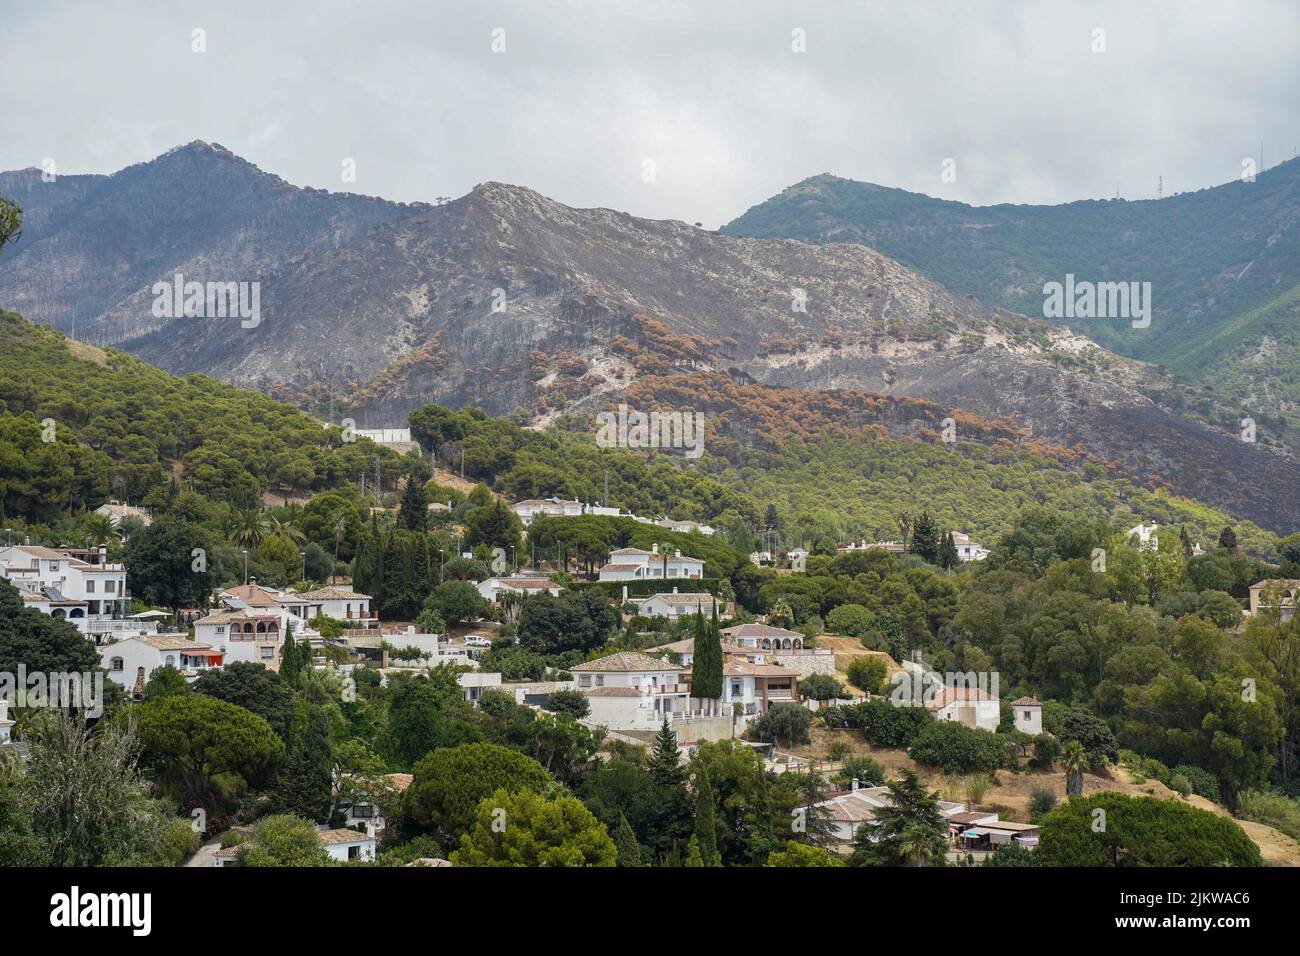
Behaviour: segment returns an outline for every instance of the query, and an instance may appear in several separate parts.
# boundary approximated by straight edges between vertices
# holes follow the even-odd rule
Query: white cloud
[[[101,9],[67,0],[6,13],[6,82],[0,92],[0,168],[17,168],[54,156],[63,172],[109,172],[195,138],[216,141],[296,184],[338,189],[341,158],[357,160],[356,191],[407,200],[459,194],[489,178],[527,185],[571,205],[615,207],[640,215],[720,224],[795,181],[823,171],[971,202],[1057,202],[1112,195],[1151,196],[1162,174],[1167,193],[1228,182],[1264,140],[1268,162],[1291,157],[1299,139],[1293,101],[1300,84],[1300,7],[1290,3],[952,3],[945,0],[813,5],[752,0],[707,3],[495,2],[443,3],[335,0],[155,5],[139,0]],[[506,29],[507,53],[491,53],[491,30]],[[207,53],[189,49],[194,27],[207,30]],[[807,53],[791,52],[791,29],[806,30]],[[1092,29],[1106,30],[1107,52],[1091,53]],[[943,183],[940,163],[956,159],[957,182]],[[657,182],[642,182],[644,158],[656,160]]]

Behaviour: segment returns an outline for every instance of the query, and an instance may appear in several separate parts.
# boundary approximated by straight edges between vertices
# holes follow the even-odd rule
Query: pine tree
[[[1220,548],[1231,552],[1235,552],[1238,546],[1237,537],[1234,530],[1231,526],[1227,526],[1222,531],[1218,540],[1218,544]]]
[[[278,774],[270,796],[276,812],[299,816],[315,822],[324,822],[330,806],[332,778],[328,725],[323,711],[316,706],[305,712],[300,711],[290,735],[288,751]]]
[[[698,868],[706,865],[702,857],[699,844],[699,840],[696,836],[692,836],[688,845],[688,854],[686,860],[681,866],[691,868]]]
[[[643,865],[638,840],[624,813],[620,811],[618,825],[615,829],[613,836],[617,851],[617,865],[621,867],[639,867]]]
[[[399,526],[408,530],[422,533],[427,530],[428,514],[428,503],[423,484],[414,478],[408,477],[401,502],[398,518]]]
[[[721,859],[718,849],[716,825],[716,805],[714,793],[706,771],[701,768],[697,775],[696,784],[695,822],[691,845],[697,847],[703,866],[721,866]]]
[[[656,743],[648,763],[649,772],[659,786],[676,787],[684,783],[685,775],[680,763],[676,737],[665,714],[659,733],[656,738]]]

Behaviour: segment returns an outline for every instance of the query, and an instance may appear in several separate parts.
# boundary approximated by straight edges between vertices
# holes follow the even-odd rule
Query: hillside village
[[[925,859],[963,866],[995,860],[1030,864],[1041,840],[1040,824],[1070,792],[1155,796],[1225,816],[1218,794],[1197,789],[1156,761],[1118,750],[1106,725],[1085,712],[1047,708],[1034,694],[1003,695],[997,672],[937,671],[920,648],[872,650],[880,619],[864,625],[850,603],[803,627],[782,600],[752,614],[707,559],[689,553],[718,532],[701,523],[644,518],[557,497],[506,502],[485,496],[478,507],[518,537],[508,552],[490,541],[443,559],[442,580],[412,621],[380,615],[381,596],[361,591],[355,577],[297,587],[263,584],[251,573],[243,583],[216,587],[193,607],[145,607],[131,592],[133,569],[110,555],[125,551],[118,533],[144,537],[155,524],[149,510],[112,502],[97,512],[112,529],[112,546],[61,549],[21,542],[0,548],[0,571],[25,608],[76,629],[127,706],[156,706],[158,694],[192,696],[217,674],[257,667],[273,677],[346,688],[343,696],[430,681],[452,688],[466,712],[507,709],[569,730],[583,742],[568,773],[587,778],[602,763],[669,760],[675,774],[688,773],[711,747],[738,748],[761,774],[790,782],[793,819],[817,821],[811,838],[791,831],[790,865],[836,865],[883,855],[898,813],[932,791],[936,838]],[[377,759],[364,771],[331,773],[329,811],[306,817],[322,846],[321,862],[364,863],[390,858],[414,813],[403,794],[423,775],[418,760],[392,773]],[[629,521],[670,537],[646,547],[614,547],[584,575],[569,574],[563,554],[539,559],[529,537],[593,519]],[[527,614],[580,599],[584,627],[601,618],[607,634],[573,663],[518,666],[534,640]],[[851,540],[819,558],[800,545],[749,554],[750,567],[767,566],[771,583],[809,579],[809,562],[919,562],[912,542]],[[187,866],[251,865],[266,829],[239,814],[211,833]],[[1225,626],[1240,634],[1252,619],[1293,622],[1300,580],[1272,578],[1251,582],[1248,601]],[[717,834],[701,835],[698,815],[690,839],[671,843],[670,857],[651,858],[635,829],[638,862],[721,860]],[[1300,845],[1268,826],[1242,820],[1265,862],[1300,866]],[[965,534],[944,532],[934,538],[954,551],[950,571],[997,555]],[[395,515],[398,527],[440,512],[410,480]],[[1157,525],[1137,525],[1124,534],[1136,554],[1159,554]],[[453,844],[406,865],[449,865],[472,858]],[[3,745],[25,756],[29,747],[2,713]],[[630,851],[626,833],[618,832],[620,865]],[[904,725],[889,727],[891,711],[908,715]],[[1187,545],[1188,558],[1205,554],[1199,545]]]

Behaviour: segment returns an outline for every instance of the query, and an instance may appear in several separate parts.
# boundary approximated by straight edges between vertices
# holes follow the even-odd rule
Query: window
[[[107,580],[105,583],[105,593],[110,594],[115,594],[116,590],[116,582],[113,580]]]
[[[114,672],[121,672],[124,668],[124,659],[121,657],[112,657],[110,663],[110,670]]]
[[[604,675],[596,675],[595,681],[597,687],[604,687]]]
[[[1027,711],[1024,711],[1024,719],[1026,720],[1030,720],[1031,718],[1031,713],[1029,710],[1025,710]]]
[[[360,858],[360,846],[349,846],[347,852],[349,860],[356,860]]]
[[[269,660],[274,659],[274,648],[271,646],[264,646],[260,648],[260,656],[262,659]]]
[[[164,662],[166,666],[175,666],[176,659],[175,655],[170,654],[165,657]]]
[[[86,582],[86,593],[91,594],[95,593],[96,589],[96,582],[92,579],[88,579]]]
[[[591,685],[591,675],[583,674],[579,676],[579,687],[589,688]]]

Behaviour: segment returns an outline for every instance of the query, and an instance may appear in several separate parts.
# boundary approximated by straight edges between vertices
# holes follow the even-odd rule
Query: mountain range
[[[216,145],[195,142],[109,176],[72,176],[45,183],[37,169],[0,174],[0,191],[26,209],[26,234],[0,256],[0,304],[94,344],[117,345],[174,374],[200,372],[288,399],[328,418],[348,412],[368,426],[403,424],[407,411],[427,401],[486,409],[543,425],[565,412],[594,410],[625,398],[639,377],[690,375],[798,389],[859,389],[927,400],[992,421],[1006,418],[1031,439],[1082,451],[1151,487],[1167,487],[1278,531],[1300,527],[1300,465],[1285,448],[1247,442],[1220,426],[1226,408],[1211,391],[1187,385],[1160,367],[1111,352],[1074,330],[1020,314],[954,282],[958,292],[851,235],[755,238],[709,232],[681,222],[647,220],[609,209],[572,209],[523,187],[488,182],[444,205],[408,204],[291,186]],[[154,288],[180,273],[186,281],[259,283],[260,319],[252,328],[233,318],[159,316]]]
[[[999,205],[980,207],[824,174],[807,179],[747,211],[720,231],[731,236],[790,238],[819,243],[861,242],[891,256],[957,292],[975,295],[988,305],[1042,317],[1045,284],[1073,275],[1079,280],[1151,282],[1153,309],[1150,327],[1137,328],[1125,317],[1070,318],[1068,324],[1111,350],[1166,366],[1213,391],[1241,415],[1263,420],[1293,448],[1300,435],[1300,159],[1293,159],[1246,179],[1150,201],[1095,200],[1056,205]]]

